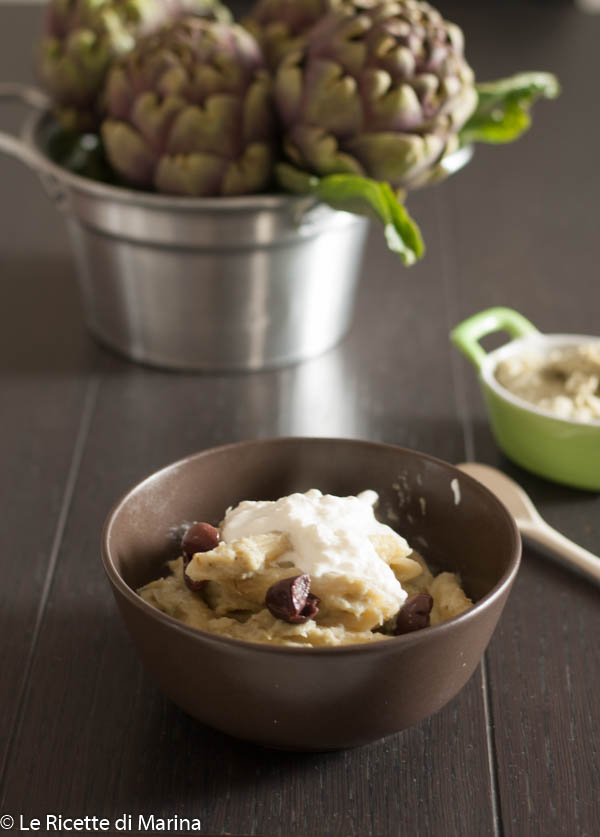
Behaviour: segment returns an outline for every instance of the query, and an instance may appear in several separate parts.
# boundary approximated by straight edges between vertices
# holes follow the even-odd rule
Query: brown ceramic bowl
[[[514,522],[500,502],[479,483],[448,464],[420,453],[390,445],[345,439],[279,438],[244,442],[204,451],[168,466],[139,483],[118,502],[106,522],[103,539],[103,560],[120,611],[141,658],[163,691],[186,712],[213,728],[271,747],[301,750],[328,750],[360,745],[406,728],[440,709],[462,688],[476,668],[500,616],[520,563],[521,541]],[[271,499],[311,488],[344,496],[372,488],[380,494],[378,516],[398,530],[435,568],[459,571],[466,591],[476,603],[472,609],[445,624],[370,644],[317,649],[273,646],[235,640],[192,629],[151,607],[134,593],[137,587],[159,576],[164,561],[178,553],[170,531],[185,520],[220,521],[226,508],[244,499]]]

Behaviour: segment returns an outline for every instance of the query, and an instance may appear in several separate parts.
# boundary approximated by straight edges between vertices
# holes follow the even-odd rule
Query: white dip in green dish
[[[498,364],[495,371],[495,377],[501,385],[514,395],[560,418],[582,421],[600,420],[600,341],[590,343],[553,348],[544,353],[532,350],[522,354],[509,357]]]

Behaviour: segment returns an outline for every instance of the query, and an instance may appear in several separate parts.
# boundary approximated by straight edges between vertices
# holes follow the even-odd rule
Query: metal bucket
[[[38,90],[20,85],[0,85],[0,98],[15,98],[37,109],[26,122],[20,138],[0,132],[0,149],[12,154],[38,172],[47,191],[65,215],[77,267],[87,325],[93,336],[131,359],[169,368],[208,370],[253,370],[297,362],[324,352],[339,341],[350,326],[368,221],[362,217],[331,209],[310,199],[285,195],[261,195],[233,198],[196,199],[155,195],[102,184],[71,173],[53,163],[43,151],[42,133],[50,117],[46,98]]]

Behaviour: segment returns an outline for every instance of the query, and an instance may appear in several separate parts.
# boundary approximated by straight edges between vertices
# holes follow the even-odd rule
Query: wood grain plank
[[[0,547],[2,579],[0,614],[0,672],[0,777],[17,718],[37,628],[52,575],[69,501],[69,482],[77,463],[73,460],[74,446],[81,424],[88,384],[85,375],[94,360],[83,332],[73,271],[65,252],[66,243],[62,221],[45,198],[39,182],[19,164],[3,156],[0,160],[1,203],[0,244],[0,360],[2,433],[0,437],[0,505],[2,512]],[[0,79],[29,78],[30,71],[23,68],[23,44],[31,42],[31,29],[37,23],[38,11],[28,10],[23,14],[2,9]],[[2,113],[2,127],[16,128],[21,115],[13,107]],[[15,40],[5,36],[9,28]]]
[[[548,521],[596,552],[600,543],[598,498],[551,486],[510,466],[493,446],[471,370],[449,353],[445,334],[458,319],[490,304],[514,304],[546,330],[597,331],[594,243],[598,189],[587,165],[597,145],[597,116],[587,105],[590,56],[595,56],[598,24],[561,5],[447,3],[442,11],[465,25],[475,67],[490,78],[528,65],[558,70],[566,88],[561,101],[538,109],[533,132],[512,148],[480,150],[468,170],[435,192],[411,197],[411,210],[423,225],[430,250],[427,261],[408,274],[384,251],[377,235],[371,238],[356,324],[348,340],[336,351],[295,369],[249,375],[215,376],[170,375],[134,367],[95,350],[80,328],[70,263],[58,219],[43,209],[34,180],[7,163],[8,187],[34,219],[6,213],[2,252],[17,260],[10,273],[25,321],[31,295],[43,294],[27,342],[15,317],[8,326],[5,348],[19,347],[15,398],[24,402],[10,419],[16,450],[9,476],[24,501],[8,522],[19,533],[33,504],[42,505],[53,489],[20,471],[31,441],[40,472],[66,484],[70,451],[90,369],[99,362],[102,383],[23,706],[22,725],[4,787],[3,811],[117,814],[122,810],[200,816],[206,830],[275,835],[365,836],[423,833],[437,835],[494,834],[483,689],[488,696],[503,834],[597,835],[598,719],[598,615],[596,591],[528,550],[516,588],[487,657],[487,683],[479,672],[452,705],[417,727],[367,748],[341,754],[297,756],[264,752],[198,726],[161,697],[143,674],[118,622],[97,558],[99,529],[110,504],[132,481],[168,461],[205,446],[241,438],[291,433],[360,436],[411,445],[453,461],[473,454],[516,475],[531,492]],[[54,286],[22,285],[23,276],[39,276],[48,264],[63,301],[50,328],[41,315],[53,310]],[[48,521],[19,541],[28,555],[53,538]],[[11,9],[11,32],[31,32],[32,11]],[[44,228],[44,247],[26,263],[31,226]],[[57,520],[61,491],[48,498],[47,521]],[[25,66],[16,46],[9,54],[11,69]],[[444,250],[438,246],[436,213],[444,228]],[[38,406],[43,404],[52,429],[48,437]],[[27,621],[7,626],[13,637]]]
[[[481,44],[481,35],[493,24],[497,35],[477,57],[478,65],[488,78],[504,73],[503,66],[548,68],[558,73],[564,89],[560,100],[538,108],[531,133],[509,149],[484,151],[464,173],[450,184],[452,211],[444,212],[446,248],[453,255],[456,321],[489,305],[506,304],[523,312],[545,332],[598,334],[598,292],[595,250],[596,230],[595,207],[600,196],[598,179],[590,174],[600,129],[598,110],[589,108],[590,80],[598,68],[598,56],[593,47],[600,34],[600,21],[566,6],[494,5],[469,12],[466,36]],[[598,802],[600,708],[595,697],[600,683],[600,653],[596,639],[600,623],[597,589],[549,561],[534,549],[526,548],[518,581],[487,655],[502,827],[505,835],[591,835],[600,833],[600,808]],[[592,551],[600,554],[600,496],[547,483],[512,464],[498,451],[492,439],[472,370],[461,360],[457,363],[464,414],[468,417],[467,444],[471,456],[502,468],[525,487],[548,522]],[[573,143],[573,124],[577,121],[577,142]]]

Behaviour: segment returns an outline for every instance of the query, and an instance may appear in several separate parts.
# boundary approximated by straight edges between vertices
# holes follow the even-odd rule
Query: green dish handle
[[[515,310],[505,307],[494,307],[478,313],[465,320],[451,332],[450,337],[452,341],[473,363],[479,371],[487,354],[478,342],[483,337],[497,331],[506,331],[514,338],[522,337],[530,334],[539,333],[538,329],[528,320]]]

